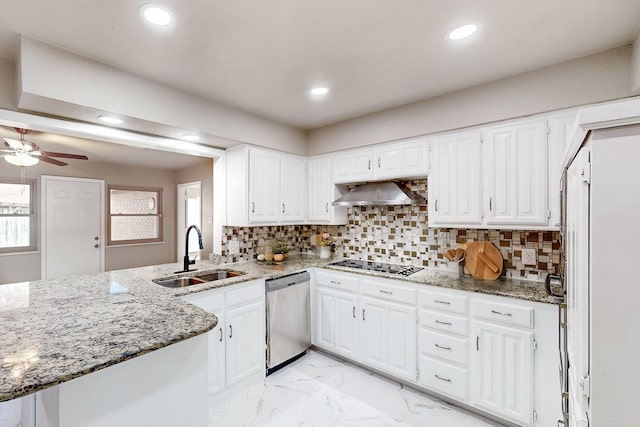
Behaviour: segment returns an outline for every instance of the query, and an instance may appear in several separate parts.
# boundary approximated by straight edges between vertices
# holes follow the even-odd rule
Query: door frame
[[[185,204],[184,189],[193,186],[198,185],[200,190],[200,222],[199,226],[201,230],[203,221],[202,214],[202,180],[182,183],[178,183],[176,187],[177,191],[176,204],[176,254],[177,262],[182,262],[182,256],[180,254],[185,242],[180,238],[182,227],[181,223],[184,222],[186,211]]]
[[[47,237],[46,228],[47,208],[46,203],[47,181],[53,181],[83,182],[90,183],[98,183],[100,186],[100,240],[100,272],[105,272],[105,241],[106,243],[105,228],[106,220],[105,203],[106,196],[105,189],[105,181],[100,179],[81,178],[60,176],[42,175],[40,186],[41,190],[40,199],[40,241],[41,263],[41,279],[45,279],[47,270],[46,265],[47,256],[46,251],[46,245]]]

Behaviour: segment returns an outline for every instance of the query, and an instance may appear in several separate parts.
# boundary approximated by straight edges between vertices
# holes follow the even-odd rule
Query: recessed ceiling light
[[[98,120],[104,123],[110,124],[113,125],[123,124],[124,120],[121,119],[116,117],[110,116],[102,115],[98,117]]]
[[[329,90],[329,88],[325,87],[315,87],[310,90],[310,94],[318,96],[319,95],[324,95],[328,94]]]
[[[193,134],[186,134],[182,136],[182,139],[189,141],[200,141],[200,136]]]
[[[456,28],[452,30],[448,33],[447,38],[451,40],[460,40],[468,37],[472,35],[477,31],[478,27],[476,24],[467,24]]]
[[[170,11],[166,8],[162,6],[154,4],[144,4],[139,10],[142,17],[148,22],[157,26],[166,26],[172,23],[173,19],[173,16]]]

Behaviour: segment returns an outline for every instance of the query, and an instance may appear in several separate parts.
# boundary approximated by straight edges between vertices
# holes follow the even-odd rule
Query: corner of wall
[[[632,45],[631,64],[630,70],[631,76],[631,90],[632,94],[636,95],[640,94],[640,30],[636,36]]]

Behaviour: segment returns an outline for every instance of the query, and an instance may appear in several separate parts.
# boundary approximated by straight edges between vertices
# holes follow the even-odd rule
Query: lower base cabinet
[[[315,323],[313,342],[318,347],[366,365],[520,426],[554,426],[561,417],[559,382],[557,376],[558,356],[557,307],[553,305],[422,285],[356,274],[317,269],[313,280],[314,300],[312,311]]]
[[[533,424],[533,401],[534,335],[532,331],[525,331],[510,327],[479,321],[475,321],[473,327],[473,334],[476,338],[476,347],[472,367],[473,376],[471,394],[474,405],[512,421],[528,425]]]
[[[263,280],[259,280],[184,296],[182,299],[216,315],[219,321],[215,328],[208,332],[208,388],[210,396],[217,394],[253,376],[265,376],[265,289]]]

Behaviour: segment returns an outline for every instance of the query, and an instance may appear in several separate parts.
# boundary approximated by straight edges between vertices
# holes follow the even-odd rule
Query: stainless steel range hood
[[[426,204],[426,200],[421,196],[400,183],[391,181],[373,182],[364,184],[357,187],[351,191],[345,194],[333,202],[333,206],[365,206],[388,205],[422,205]]]

